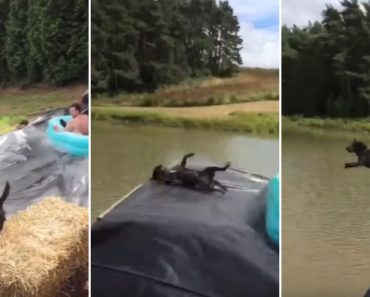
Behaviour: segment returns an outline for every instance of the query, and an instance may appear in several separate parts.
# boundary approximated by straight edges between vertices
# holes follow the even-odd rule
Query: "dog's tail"
[[[10,192],[10,184],[7,182],[6,182],[4,190],[1,197],[0,198],[0,207],[4,206],[3,205],[3,204],[8,196]]]

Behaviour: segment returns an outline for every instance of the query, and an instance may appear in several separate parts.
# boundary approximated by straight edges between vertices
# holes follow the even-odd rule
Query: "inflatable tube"
[[[267,188],[266,201],[267,206],[266,215],[266,227],[267,233],[269,237],[275,244],[279,245],[279,220],[280,214],[279,216],[280,211],[279,194],[279,177],[277,174],[269,183]]]
[[[61,150],[59,151],[65,152],[73,156],[82,157],[87,157],[89,150],[89,138],[88,136],[64,131],[60,132],[55,131],[53,127],[57,126],[63,129],[59,120],[63,119],[67,123],[72,120],[72,116],[58,116],[60,117],[55,117],[49,120],[47,134],[52,143],[56,149]]]

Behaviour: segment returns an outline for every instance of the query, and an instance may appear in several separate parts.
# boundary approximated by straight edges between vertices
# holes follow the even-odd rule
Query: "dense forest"
[[[88,75],[88,0],[0,0],[0,86],[13,85],[29,86],[41,82],[56,85],[62,85],[77,80],[86,79]]]
[[[238,70],[238,66],[242,63],[240,53],[242,40],[239,34],[239,22],[232,9],[227,1],[202,0],[92,0],[92,87],[95,92],[103,92],[114,93],[120,91],[132,92],[153,91],[162,85],[176,83],[188,77],[199,77],[208,75],[223,76],[230,76]]]
[[[322,22],[310,23],[307,27],[301,28],[294,26],[290,28],[284,25],[282,33],[282,76],[283,114],[287,115],[296,114],[307,116],[353,117],[370,115],[370,1],[361,4],[355,0],[342,0],[340,10],[328,5],[322,13],[323,17]]]

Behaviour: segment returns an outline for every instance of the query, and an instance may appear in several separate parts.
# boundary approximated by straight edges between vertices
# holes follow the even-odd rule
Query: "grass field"
[[[305,118],[298,116],[291,116],[289,117],[283,117],[282,126],[284,131],[295,131],[312,129],[317,130],[343,131],[365,133],[370,133],[370,118],[351,119],[343,118]]]
[[[279,124],[278,71],[272,70],[250,69],[242,71],[234,77],[225,79],[215,78],[207,78],[187,81],[175,86],[168,86],[150,94],[123,94],[110,98],[101,95],[92,101],[93,105],[93,119],[104,120],[118,121],[123,124],[146,124],[187,128],[213,129],[229,131],[238,131],[257,134],[277,135]]]
[[[35,117],[43,111],[59,107],[65,107],[74,102],[80,99],[81,96],[88,86],[80,84],[62,88],[54,88],[40,87],[24,90],[13,88],[0,89],[0,135],[8,132],[14,129],[19,122],[24,119],[31,119]]]
[[[200,106],[220,105],[271,100],[272,101],[278,101],[279,87],[278,81],[279,77],[278,71],[273,70],[251,69],[244,70],[231,78],[212,78],[192,79],[185,81],[178,85],[164,87],[153,93],[133,94],[121,94],[111,98],[101,95],[94,100],[94,106],[118,105],[125,106],[156,107],[160,106],[165,107],[177,107]]]

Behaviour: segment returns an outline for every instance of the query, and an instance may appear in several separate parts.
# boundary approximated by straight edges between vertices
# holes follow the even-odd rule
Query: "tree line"
[[[30,85],[41,82],[56,85],[62,85],[77,80],[86,79],[88,72],[88,0],[0,0],[0,85]]]
[[[361,116],[366,116],[370,114],[370,1],[360,3],[356,0],[342,0],[340,9],[327,5],[322,14],[323,18],[321,22],[313,22],[302,28],[296,26],[290,27],[284,26],[282,30],[282,81],[283,111],[284,115],[300,114],[306,116],[354,117]]]
[[[239,34],[239,23],[228,1],[204,0],[92,0],[92,87],[95,92],[103,92],[114,93],[120,91],[133,92],[152,91],[162,85],[176,83],[188,77],[197,77],[209,75],[222,76],[230,76],[238,70],[238,66],[242,63],[240,53],[242,40]]]

